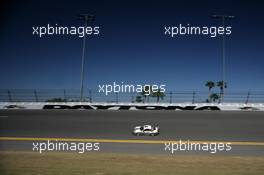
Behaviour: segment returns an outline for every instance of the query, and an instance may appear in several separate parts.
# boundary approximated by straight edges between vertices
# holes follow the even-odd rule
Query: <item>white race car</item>
[[[155,136],[159,134],[159,126],[155,125],[156,126],[148,125],[144,125],[142,126],[138,126],[134,127],[133,134],[134,135],[141,136],[139,135],[151,136]]]

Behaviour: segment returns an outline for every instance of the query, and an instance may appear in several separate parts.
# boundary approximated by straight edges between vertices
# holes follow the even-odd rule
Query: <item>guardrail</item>
[[[203,103],[208,102],[208,96],[209,96],[207,91],[169,91],[164,93],[164,97],[155,97],[151,95],[145,96],[139,93],[111,93],[107,96],[103,93],[99,93],[98,91],[85,89],[84,94],[84,101],[92,103],[96,102],[111,103],[119,103],[123,102],[134,103],[180,103],[184,102],[195,103]],[[76,89],[0,89],[0,102],[76,102],[80,101],[80,91]],[[226,91],[223,102],[232,103],[263,103],[264,101],[264,91],[235,92],[230,92]],[[218,94],[220,92],[213,92]],[[214,101],[218,103],[218,100]]]

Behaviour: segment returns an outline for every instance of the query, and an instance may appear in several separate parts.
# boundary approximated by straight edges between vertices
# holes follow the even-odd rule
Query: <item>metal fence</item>
[[[146,96],[139,93],[111,93],[106,95],[97,91],[85,89],[84,94],[84,101],[89,102],[119,103],[123,102],[136,103],[134,102],[151,103],[181,103],[185,102],[194,103],[202,103],[207,102],[208,96],[209,96],[207,91],[170,91],[165,93],[163,98],[158,99],[152,95]],[[74,89],[0,89],[0,102],[75,102],[80,101],[80,90]],[[251,91],[249,92],[226,92],[224,96],[224,102],[250,103],[264,103],[264,91]]]

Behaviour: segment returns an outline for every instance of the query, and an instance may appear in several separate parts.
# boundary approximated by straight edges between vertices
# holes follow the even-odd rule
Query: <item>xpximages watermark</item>
[[[148,96],[149,95],[152,93],[161,92],[161,93],[165,93],[166,89],[166,85],[162,84],[161,85],[151,84],[153,85],[147,84],[142,85],[138,84],[137,85],[129,84],[124,84],[122,81],[120,85],[119,83],[113,82],[113,84],[104,84],[98,85],[98,91],[99,93],[103,93],[106,95],[108,95],[110,93],[135,93],[133,92],[139,93],[143,93],[144,91],[144,95]]]
[[[181,152],[188,151],[199,151],[208,152],[214,154],[218,152],[225,151],[229,151],[232,149],[231,144],[231,143],[212,142],[201,142],[203,143],[197,142],[193,142],[188,140],[186,141],[179,140],[178,142],[169,142],[164,144],[164,151],[168,151],[169,153],[173,154],[179,151],[183,151]]]
[[[47,151],[51,152],[58,151],[71,151],[79,153],[84,153],[87,151],[99,151],[100,149],[100,144],[98,143],[80,142],[68,142],[54,141],[46,140],[48,141],[38,142],[33,142],[32,145],[32,150],[37,152],[42,153]]]
[[[232,27],[230,26],[223,27],[221,26],[218,27],[214,26],[206,27],[208,26],[201,26],[203,27],[197,26],[190,26],[190,24],[184,25],[180,24],[177,26],[165,26],[164,29],[164,34],[172,38],[176,36],[183,35],[205,35],[209,36],[213,38],[218,36],[219,35],[230,35],[232,32]]]
[[[57,24],[53,25],[48,24],[45,26],[33,26],[32,29],[32,33],[33,35],[41,38],[42,37],[52,35],[76,35],[81,38],[85,36],[86,35],[99,35],[100,33],[100,27],[98,26],[93,26],[95,27],[89,26],[85,27],[81,26],[75,27],[77,26],[70,26],[72,27],[64,26],[58,26]]]

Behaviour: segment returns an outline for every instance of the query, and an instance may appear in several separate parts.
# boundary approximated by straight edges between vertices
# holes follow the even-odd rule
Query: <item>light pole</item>
[[[223,85],[222,89],[222,93],[221,91],[222,95],[221,100],[223,103],[224,95],[224,90],[226,87],[226,81],[225,83],[226,76],[226,72],[225,68],[226,62],[226,41],[225,32],[222,36],[222,87]],[[234,17],[235,16],[225,15],[212,15],[212,18],[221,19],[222,21],[222,26],[225,30],[225,20],[228,19],[233,19]]]
[[[80,96],[80,100],[82,103],[83,99],[83,92],[84,76],[84,65],[85,61],[84,57],[85,57],[86,39],[86,30],[88,22],[89,21],[94,21],[95,17],[94,15],[86,14],[82,14],[78,15],[78,17],[79,20],[84,20],[85,26],[84,31],[83,44],[82,53],[81,70],[81,79]]]

